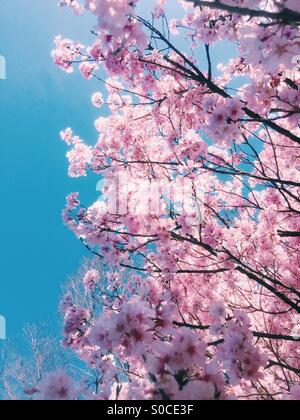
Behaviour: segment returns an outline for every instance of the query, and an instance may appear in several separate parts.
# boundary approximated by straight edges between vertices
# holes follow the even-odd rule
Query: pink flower
[[[81,308],[78,308],[72,305],[72,306],[66,308],[64,323],[64,330],[67,335],[71,334],[76,333],[81,330],[84,329],[86,323],[90,316],[89,310]]]
[[[226,101],[227,115],[231,120],[236,121],[243,118],[244,114],[243,107],[243,105],[240,100],[236,98],[231,98],[233,99],[229,99]]]
[[[56,45],[56,49],[52,51],[51,55],[54,62],[60,68],[68,73],[72,73],[73,71],[72,63],[77,59],[78,55],[78,50],[79,46],[75,45],[72,41],[68,39],[64,39],[63,40],[61,36],[57,36],[54,41]]]
[[[72,379],[68,376],[62,371],[57,371],[57,372],[49,374],[43,382],[40,387],[40,393],[39,399],[42,400],[56,401],[59,400],[75,400],[78,398],[79,394],[78,390],[74,387]]]
[[[209,400],[214,400],[218,399],[216,391],[214,384],[209,382],[199,381],[191,381],[183,387],[183,390],[178,393],[176,397],[179,400],[193,401],[198,400],[204,401]]]
[[[259,347],[253,345],[253,336],[250,329],[249,317],[240,311],[236,311],[236,314],[238,321],[232,320],[228,323],[224,329],[224,344],[221,345],[218,350],[218,357],[227,371],[230,378],[230,382],[233,386],[239,384],[244,379],[250,381],[254,381],[263,377],[261,369],[267,365],[267,359],[266,355],[262,353]]]
[[[71,145],[73,142],[73,132],[71,128],[67,128],[65,131],[61,131],[60,136],[63,142],[64,141],[67,145]]]
[[[212,316],[212,317],[218,320],[226,317],[226,311],[223,303],[219,302],[215,302],[217,303],[213,303],[213,306],[212,304],[210,312]]]
[[[66,7],[71,7],[75,13],[75,14],[79,15],[83,13],[84,11],[84,7],[76,0],[60,0],[59,5],[59,7],[68,6]]]
[[[98,23],[99,27],[102,31],[110,33],[113,37],[118,37],[122,36],[127,25],[129,26],[129,15],[132,15],[134,12],[134,8],[136,1],[128,2],[128,0],[86,0],[87,7],[98,17]]]
[[[172,347],[169,354],[170,360],[168,363],[174,373],[186,368],[194,366],[203,366],[206,361],[205,352],[206,348],[205,343],[200,340],[195,332],[188,329],[184,329],[176,333],[172,342]]]
[[[87,292],[89,292],[93,290],[97,285],[100,279],[100,274],[98,270],[93,269],[91,270],[90,270],[85,274],[84,279],[83,281]]]
[[[80,64],[79,69],[83,77],[88,80],[92,78],[93,76],[93,72],[97,70],[98,70],[98,66],[96,65],[98,64],[85,62]]]
[[[86,174],[88,164],[90,164],[92,160],[92,148],[88,146],[81,142],[75,144],[74,148],[67,153],[67,157],[69,161],[69,173],[70,177],[76,178],[87,175]]]
[[[226,114],[227,116],[226,108],[224,107],[219,107],[221,108],[217,108],[213,113],[211,117],[210,124],[211,122],[211,126],[214,130],[214,128],[218,128],[226,123]]]
[[[299,13],[300,13],[300,5],[298,0],[282,0],[281,2],[283,7],[287,8],[287,9],[295,11]]]
[[[72,296],[70,294],[66,294],[63,298],[60,304],[60,309],[63,315],[65,315],[68,310],[74,306]]]
[[[163,15],[165,11],[164,7],[166,3],[167,0],[156,0],[156,4],[154,12],[154,16],[157,20],[158,19]]]
[[[78,201],[79,193],[77,192],[68,195],[66,201],[67,199],[67,203],[66,206],[69,212],[77,208],[80,203],[79,199]]]
[[[299,402],[300,398],[300,385],[295,385],[297,386],[294,386],[290,394],[290,399],[295,401],[298,400]]]
[[[92,95],[92,104],[97,108],[101,108],[104,102],[103,100],[103,96],[101,92],[97,92]]]

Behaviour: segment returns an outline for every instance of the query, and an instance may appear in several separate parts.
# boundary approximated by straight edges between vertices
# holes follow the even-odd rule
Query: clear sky
[[[81,136],[91,142],[96,142],[96,132],[93,128],[93,121],[97,114],[90,104],[90,96],[96,85],[85,81],[77,74],[69,76],[57,69],[52,63],[50,56],[54,36],[58,34],[80,40],[87,39],[93,20],[87,17],[77,18],[68,10],[57,9],[57,0],[0,0],[1,35],[0,40],[0,54],[6,58],[7,68],[7,80],[0,80],[0,192],[1,196],[0,217],[1,231],[0,254],[0,313],[7,318],[8,337],[12,338],[19,334],[24,323],[33,323],[46,319],[56,319],[61,286],[70,274],[76,272],[82,257],[86,254],[82,246],[61,222],[61,211],[65,202],[65,196],[70,192],[80,190],[88,201],[97,198],[96,183],[90,177],[83,180],[72,180],[67,177],[66,148],[57,135],[61,129],[71,126]]]
[[[34,323],[47,319],[58,320],[57,309],[62,285],[70,274],[75,273],[86,252],[81,245],[61,222],[61,213],[67,193],[80,190],[84,203],[94,201],[97,196],[96,187],[97,179],[89,177],[82,180],[71,180],[67,176],[66,150],[58,135],[60,130],[70,126],[76,133],[92,144],[96,141],[96,132],[92,126],[98,112],[91,105],[90,98],[93,91],[100,88],[94,81],[88,83],[76,73],[70,76],[57,69],[53,64],[50,57],[54,36],[58,34],[76,40],[87,43],[90,38],[89,32],[95,21],[92,16],[76,17],[69,10],[57,8],[57,0],[0,0],[1,35],[0,40],[0,55],[5,56],[7,65],[7,80],[0,80],[0,190],[1,198],[0,215],[1,231],[0,254],[0,313],[7,318],[8,338],[17,337],[25,323]],[[218,58],[232,55],[232,50],[227,53],[222,46],[214,50]],[[152,0],[142,2],[142,8],[148,11],[153,4]]]

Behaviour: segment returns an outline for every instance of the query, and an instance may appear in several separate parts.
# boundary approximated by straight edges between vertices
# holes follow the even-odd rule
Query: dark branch
[[[284,237],[300,237],[300,232],[285,231],[279,230],[278,232],[279,236]]]
[[[233,14],[237,14],[243,16],[270,19],[279,23],[295,25],[299,25],[300,21],[300,14],[294,11],[285,8],[285,9],[279,12],[270,12],[259,9],[241,8],[236,6],[232,6],[224,4],[217,0],[213,2],[208,1],[196,0],[186,0],[191,3],[192,3],[197,7],[206,7],[217,10],[226,11]]]
[[[295,342],[300,342],[300,337],[287,335],[275,334],[266,333],[262,332],[252,331],[253,336],[260,339],[279,340]],[[175,326],[188,328],[196,330],[205,331],[209,330],[210,326],[197,325],[193,324],[174,321],[173,324]]]
[[[278,362],[274,361],[270,361],[266,369],[269,369],[275,366],[280,367],[284,369],[286,369],[298,375],[300,375],[300,369],[294,368],[290,366],[283,363]]]

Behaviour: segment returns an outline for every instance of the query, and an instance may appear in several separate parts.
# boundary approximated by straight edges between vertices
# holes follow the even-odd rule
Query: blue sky
[[[1,35],[0,40],[0,55],[5,56],[7,65],[7,80],[0,80],[0,188],[1,200],[0,215],[1,231],[0,313],[6,317],[9,339],[19,334],[24,323],[33,323],[46,319],[57,319],[57,309],[61,286],[70,274],[76,271],[85,252],[81,245],[61,222],[61,211],[65,202],[65,197],[69,192],[80,190],[84,198],[90,201],[96,198],[95,182],[90,177],[82,180],[72,180],[67,177],[66,148],[57,135],[60,130],[70,125],[82,137],[94,142],[97,136],[92,124],[97,114],[90,104],[90,96],[96,85],[85,81],[77,74],[69,76],[58,70],[52,63],[50,56],[53,39],[56,34],[86,41],[93,21],[90,17],[75,18],[70,11],[57,8],[57,0],[0,0]]]
[[[69,275],[75,272],[86,252],[81,245],[61,222],[61,211],[65,202],[65,196],[72,191],[80,191],[83,201],[90,202],[97,198],[96,185],[97,179],[90,176],[84,179],[74,180],[68,178],[64,144],[59,139],[59,131],[70,126],[76,133],[92,144],[96,141],[96,132],[92,124],[98,113],[91,105],[90,99],[92,92],[101,88],[93,81],[88,83],[76,72],[70,76],[57,69],[53,64],[50,57],[54,36],[58,34],[76,40],[88,43],[90,38],[89,32],[95,21],[92,16],[76,17],[68,10],[57,8],[57,0],[0,0],[1,31],[0,44],[0,54],[6,58],[7,68],[7,80],[0,80],[0,191],[1,197],[0,216],[1,230],[0,313],[7,318],[8,338],[17,337],[25,323],[36,323],[46,319],[59,320],[57,309],[62,286]],[[232,55],[232,50],[224,53],[224,46],[219,46],[215,51],[218,58]],[[141,9],[148,12],[153,2],[144,1]]]

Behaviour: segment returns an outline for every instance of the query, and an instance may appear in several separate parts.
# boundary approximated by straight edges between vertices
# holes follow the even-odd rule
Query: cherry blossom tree
[[[300,239],[300,134],[299,45],[300,4],[298,0],[168,0],[153,1],[153,12],[151,17],[140,16],[140,0],[62,0],[60,5],[70,7],[78,14],[90,12],[96,16],[89,47],[57,36],[52,54],[54,62],[69,74],[77,67],[85,79],[99,81],[99,91],[93,94],[92,103],[101,113],[94,124],[100,138],[92,148],[69,128],[60,133],[62,140],[68,145],[69,175],[77,178],[94,172],[102,178],[101,197],[89,207],[81,203],[79,193],[70,194],[62,219],[92,255],[91,266],[82,271],[79,284],[66,293],[62,305],[65,322],[65,346],[72,349],[86,364],[98,372],[97,380],[82,394],[84,398],[103,399],[219,400],[228,399],[257,400],[300,399],[300,287],[299,251]],[[70,399],[79,398],[78,389],[62,371],[47,378],[41,386],[44,398]],[[217,43],[232,51],[232,59],[223,64],[213,52]],[[173,16],[168,12],[177,2],[181,9],[180,16]]]

